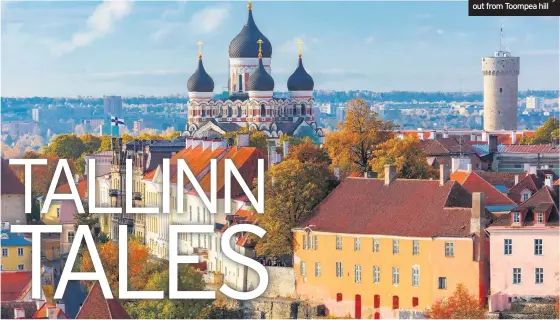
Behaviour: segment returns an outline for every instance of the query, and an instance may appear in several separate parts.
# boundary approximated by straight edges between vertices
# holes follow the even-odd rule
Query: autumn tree
[[[59,158],[53,155],[45,155],[30,151],[24,154],[24,159],[47,159],[47,165],[36,165],[32,167],[32,193],[38,197],[46,195],[50,186],[53,181],[54,173],[58,164]],[[23,182],[25,181],[25,175],[24,166],[16,165],[11,167],[19,179]],[[59,186],[68,182],[64,173],[61,173],[57,186]],[[77,172],[76,166],[72,160],[68,160],[68,165],[73,173]]]
[[[379,178],[384,178],[384,165],[393,164],[396,168],[398,178],[411,179],[422,179],[435,178],[437,174],[436,170],[427,163],[427,156],[419,146],[419,141],[417,137],[413,136],[408,136],[403,139],[393,138],[379,145],[378,149],[374,153],[374,157],[369,162],[373,171],[377,173]]]
[[[237,145],[237,138],[236,138],[238,134],[249,134],[249,146],[257,148],[265,154],[268,154],[268,143],[266,134],[264,132],[256,130],[249,130],[248,127],[244,127],[236,131],[227,132],[223,135],[223,139],[228,140],[231,145]]]
[[[485,311],[481,306],[479,300],[476,296],[470,294],[466,287],[462,284],[458,284],[452,296],[439,300],[432,305],[426,316],[432,319],[481,319],[485,318]]]
[[[341,172],[347,174],[351,172],[370,172],[370,162],[374,156],[374,152],[378,149],[379,145],[393,137],[393,130],[396,126],[390,121],[384,121],[378,117],[378,113],[373,112],[363,99],[355,99],[347,102],[347,114],[343,123],[338,125],[338,131],[327,134],[326,139],[324,144],[335,166],[339,168]]]
[[[84,153],[89,154],[96,153],[99,148],[100,148],[101,144],[101,139],[98,137],[91,134],[86,134],[79,137],[82,142],[84,146]]]
[[[104,135],[100,137],[100,146],[97,151],[99,152],[110,151],[111,149],[112,142],[111,141],[111,136],[105,135]]]
[[[313,144],[312,139],[303,139],[300,143],[293,145],[289,147],[288,155],[288,159],[293,159],[303,163],[307,162],[311,163],[318,164],[330,165],[331,161],[327,151],[325,149]]]
[[[76,160],[81,156],[85,149],[84,144],[80,138],[73,134],[63,134],[55,137],[51,143],[46,147],[44,149],[43,153],[53,155],[62,159],[71,159]]]
[[[530,136],[524,136],[519,143],[524,144],[549,144],[553,142],[553,140],[557,141],[560,137],[560,120],[555,117],[551,117],[540,127],[535,131],[533,136],[529,137]]]
[[[302,162],[296,159],[288,159],[270,168],[265,179],[265,212],[261,216],[259,223],[267,232],[263,239],[259,240],[256,247],[258,255],[282,256],[293,252],[292,228],[309,216],[313,208],[324,199],[337,183],[327,164],[319,162]]]
[[[191,319],[200,318],[199,315],[204,309],[212,304],[212,300],[180,299],[169,300],[169,271],[166,267],[165,270],[161,270],[152,274],[147,281],[143,290],[158,291],[164,291],[164,299],[152,300],[139,300],[126,303],[124,306],[131,317],[141,319]],[[205,289],[205,284],[202,278],[202,275],[189,265],[181,264],[178,268],[178,275],[173,275],[178,277],[178,286],[180,291],[201,291]]]

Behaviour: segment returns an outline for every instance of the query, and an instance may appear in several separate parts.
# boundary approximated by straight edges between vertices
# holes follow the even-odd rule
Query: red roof
[[[79,195],[81,199],[85,199],[86,195],[87,187],[87,180],[82,178],[77,184],[76,182],[76,187]],[[67,183],[56,188],[56,193],[61,194],[69,194],[71,193],[69,184]]]
[[[8,163],[4,158],[1,158],[1,195],[8,194],[24,194],[25,192],[24,185],[16,175]]]
[[[355,178],[347,178],[316,207],[312,216],[306,221],[300,224],[301,229],[308,226],[317,231],[351,234],[370,234],[421,237],[443,236],[458,237],[467,237],[471,234],[470,230],[471,208],[471,194],[455,181],[449,181],[441,187],[438,180],[414,180],[398,179],[385,186],[383,179]]]
[[[515,203],[522,203],[522,192],[525,190],[529,190],[533,194],[539,190],[539,183],[536,176],[533,174],[526,174],[521,180],[508,191],[508,197],[512,199]]]
[[[502,193],[493,186],[488,182],[482,178],[475,172],[468,172],[464,170],[457,170],[456,172],[452,173],[450,178],[458,182],[467,190],[472,193],[477,192],[484,192],[485,196],[485,203],[490,206],[497,205],[515,205],[515,202]]]
[[[526,201],[513,210],[512,212],[518,212],[522,213],[522,218],[521,225],[524,227],[535,227],[534,218],[535,212],[544,212],[546,217],[545,226],[548,227],[556,227],[560,226],[560,218],[558,214],[558,195],[551,189],[545,186],[539,190]],[[511,212],[510,213],[500,216],[498,220],[493,223],[490,227],[512,227]],[[517,228],[519,226],[513,226]]]
[[[27,292],[30,287],[32,276],[31,272],[1,272],[0,276],[1,282],[0,281],[1,291],[1,301],[4,302],[21,300],[22,296]]]
[[[501,151],[501,153],[549,153],[558,154],[560,151],[560,149],[550,144],[544,144],[542,145],[506,145]]]
[[[60,309],[54,304],[45,303],[33,314],[32,318],[35,319],[49,319],[49,316],[47,315],[47,311],[49,307],[53,307],[56,308],[56,318],[59,319],[69,319],[67,315]]]
[[[76,317],[76,319],[130,319],[129,315],[121,304],[118,299],[105,299],[101,288],[99,282],[95,282],[90,291]]]

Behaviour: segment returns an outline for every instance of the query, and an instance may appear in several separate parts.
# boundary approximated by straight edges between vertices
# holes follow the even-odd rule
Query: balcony
[[[120,190],[116,189],[109,189],[109,196],[112,197],[116,197],[120,195]]]
[[[132,199],[135,200],[142,200],[142,194],[139,192],[133,192],[132,195]]]

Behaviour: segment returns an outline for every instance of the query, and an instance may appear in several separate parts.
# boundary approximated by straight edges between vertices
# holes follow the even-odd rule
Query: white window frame
[[[313,239],[314,237],[314,250],[318,250],[318,236],[316,235],[314,235]]]
[[[399,254],[399,240],[397,239],[393,239],[393,247],[392,251],[393,249],[393,254]]]
[[[442,290],[446,290],[447,288],[447,278],[445,277],[438,277],[438,289]]]
[[[531,192],[526,190],[522,192],[522,202],[524,202],[528,200],[531,196]]]
[[[537,223],[540,224],[544,223],[544,213],[540,212],[538,212],[537,215]]]
[[[354,238],[354,251],[360,251],[361,244],[360,242],[360,238]]]
[[[19,270],[17,271],[21,271],[25,270],[25,264],[18,264],[17,269]],[[20,267],[21,265],[21,269]]]
[[[377,284],[380,282],[380,269],[377,265],[373,267],[373,282]]]
[[[521,284],[522,278],[521,268],[513,268],[512,273],[512,283],[515,284]]]
[[[520,223],[520,213],[518,212],[514,212],[513,215],[513,223]]]
[[[535,268],[535,284],[543,284],[544,282],[544,268]]]
[[[342,278],[343,276],[343,263],[341,262],[336,262],[336,277],[338,278]]]
[[[504,239],[504,255],[512,255],[513,248],[512,247],[512,239]]]
[[[342,250],[342,237],[338,236],[336,236],[336,250]]]
[[[307,244],[308,246],[307,239],[307,235],[305,234],[302,235],[303,250],[307,250],[308,249]]]
[[[540,256],[543,255],[543,239],[534,239],[534,255]]]
[[[320,277],[321,275],[321,267],[320,262],[316,262],[315,265],[315,275],[316,277]]]
[[[9,255],[9,249],[7,248],[2,248],[2,256],[4,257],[8,257]]]
[[[301,262],[300,267],[300,274],[303,276],[305,276],[306,272],[306,264],[305,262]]]
[[[361,265],[355,265],[355,283],[361,283]]]
[[[413,255],[419,255],[419,240],[413,240]]]
[[[454,257],[454,242],[448,241],[446,242],[445,243],[445,257]]]
[[[19,257],[23,257],[24,255],[24,248],[22,247],[18,247],[17,250],[17,256]]]
[[[419,286],[420,272],[420,266],[416,265],[415,264],[412,268],[412,285],[413,287],[417,287]]]
[[[400,282],[399,269],[398,267],[393,267],[392,270],[392,284],[395,285],[399,285]]]
[[[373,238],[372,244],[373,248],[372,247],[374,253],[375,252],[379,252],[380,249],[379,240],[378,238]]]

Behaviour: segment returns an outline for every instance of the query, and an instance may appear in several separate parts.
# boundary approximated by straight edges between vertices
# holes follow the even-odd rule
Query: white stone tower
[[[482,67],[484,90],[484,130],[489,131],[502,130],[517,130],[518,107],[517,103],[518,97],[518,77],[520,70],[520,57],[512,57],[508,49],[504,47],[503,40],[503,29],[501,29],[500,36],[500,48],[495,53],[493,57],[486,57],[482,58]]]

